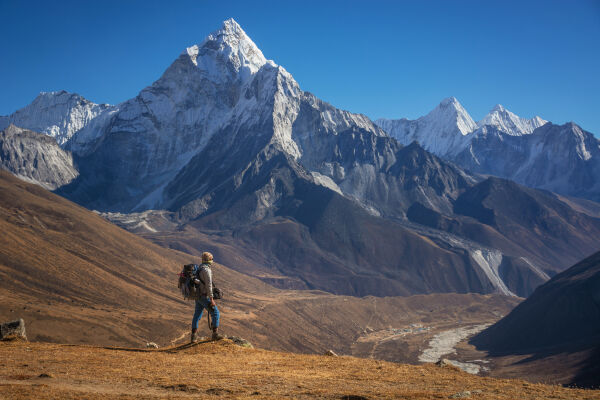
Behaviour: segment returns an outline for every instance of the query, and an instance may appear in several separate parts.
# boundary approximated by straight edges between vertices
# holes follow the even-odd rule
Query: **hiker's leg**
[[[211,325],[213,329],[219,327],[219,323],[220,315],[219,311],[216,305],[214,307],[210,308],[208,308],[210,311],[212,321]]]
[[[212,307],[209,303],[208,307],[207,307],[212,318],[212,322],[211,327],[213,332],[212,335],[212,340],[214,341],[223,339],[225,336],[219,334],[218,331],[220,315],[219,311],[216,305]]]
[[[196,300],[195,303],[195,311],[192,322],[192,330],[195,330],[194,331],[198,329],[199,321],[201,318],[203,313],[204,307],[204,306],[200,300]]]

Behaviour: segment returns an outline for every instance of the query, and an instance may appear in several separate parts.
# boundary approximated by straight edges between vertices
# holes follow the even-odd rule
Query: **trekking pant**
[[[212,321],[211,324],[213,328],[218,327],[219,325],[219,318],[220,316],[218,308],[215,306],[211,308],[210,302],[210,298],[206,297],[201,297],[195,301],[195,311],[192,322],[192,329],[198,329],[199,321],[203,314],[205,308],[209,310]]]

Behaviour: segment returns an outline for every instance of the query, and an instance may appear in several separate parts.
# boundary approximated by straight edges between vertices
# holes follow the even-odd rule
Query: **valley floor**
[[[104,348],[90,346],[19,342],[0,342],[0,399],[84,399],[195,398],[277,398],[378,399],[386,398],[421,399],[471,398],[479,399],[600,399],[600,391],[569,389],[554,385],[534,384],[519,380],[504,380],[470,375],[452,367],[441,367],[431,364],[417,366],[343,356],[301,355],[240,347],[227,340],[216,342],[205,342],[156,350]]]

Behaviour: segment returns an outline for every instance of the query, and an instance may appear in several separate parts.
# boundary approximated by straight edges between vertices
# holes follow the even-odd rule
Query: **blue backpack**
[[[196,300],[198,297],[198,289],[194,281],[198,276],[199,266],[195,264],[188,264],[184,266],[182,271],[179,275],[178,286],[185,300]]]

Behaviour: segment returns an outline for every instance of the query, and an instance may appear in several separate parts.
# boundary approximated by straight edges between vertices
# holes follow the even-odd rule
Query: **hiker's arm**
[[[211,301],[211,305],[215,306],[214,305],[213,292],[212,272],[212,271],[213,270],[209,269],[207,271],[208,278],[206,282],[207,282],[206,289],[209,297]]]
[[[207,288],[210,300],[210,303],[212,307],[216,306],[215,301],[213,297],[213,290],[212,273],[212,269],[208,269],[207,272],[208,277],[207,282],[208,283]]]
[[[204,287],[207,297],[211,298],[212,301],[212,289],[213,285],[212,280],[212,271],[208,268],[204,268],[201,273],[203,282],[204,282]]]

